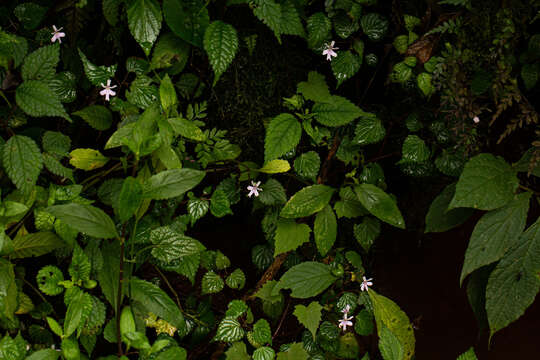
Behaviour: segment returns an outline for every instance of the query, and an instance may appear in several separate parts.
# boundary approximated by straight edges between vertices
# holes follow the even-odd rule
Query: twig
[[[265,272],[261,278],[258,282],[254,290],[251,295],[245,295],[243,300],[250,300],[254,298],[254,296],[266,282],[274,278],[274,277],[286,259],[288,253],[283,253],[274,258],[273,262],[270,266]]]
[[[286,307],[283,313],[282,314],[280,321],[277,328],[272,336],[272,341],[276,337],[279,331],[286,316],[287,315],[290,304],[290,299],[288,299]]]
[[[323,164],[322,169],[320,175],[317,179],[317,183],[320,184],[324,183],[326,180],[329,167],[332,159],[335,155],[341,142],[341,140],[338,135],[337,132],[334,137],[332,146],[324,163]]]

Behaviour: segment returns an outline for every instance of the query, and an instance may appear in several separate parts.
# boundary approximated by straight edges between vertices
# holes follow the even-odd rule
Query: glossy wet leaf
[[[217,329],[216,334],[213,340],[216,341],[234,342],[240,340],[244,337],[244,331],[241,326],[239,322],[234,318],[229,317],[225,317],[219,324]]]
[[[273,118],[266,129],[265,144],[265,162],[279,158],[298,145],[302,132],[301,126],[298,120],[292,115],[287,113],[283,113]]]
[[[456,183],[449,185],[435,198],[431,204],[425,219],[426,226],[425,233],[434,232],[445,232],[460,225],[464,222],[474,213],[474,209],[463,208],[459,208],[448,210],[448,206],[454,196]]]
[[[219,275],[212,271],[208,271],[202,278],[201,291],[203,295],[207,294],[211,294],[220,292],[224,287],[224,281]]]
[[[100,209],[93,206],[74,203],[70,203],[68,204],[51,206],[45,209],[45,210],[61,220],[69,224],[74,228],[83,233],[98,238],[107,238],[119,237],[114,223],[108,215]]]
[[[43,166],[42,156],[36,143],[31,138],[20,135],[14,135],[4,144],[3,149],[2,160],[3,166],[7,174],[16,187],[24,193],[30,193],[34,187]]]
[[[99,86],[106,83],[108,79],[113,79],[117,68],[116,64],[109,66],[98,66],[89,61],[83,52],[79,49],[78,51],[83,65],[84,71],[89,81],[94,85]]]
[[[97,130],[107,130],[111,126],[112,122],[112,114],[108,108],[104,106],[100,105],[91,105],[73,113],[73,115],[77,115],[88,123],[92,127]]]
[[[324,76],[314,71],[310,71],[308,75],[308,80],[303,82],[298,83],[297,88],[297,92],[303,95],[304,99],[311,100],[317,102],[324,102],[330,100],[331,96],[329,89]]]
[[[309,179],[315,181],[320,168],[321,162],[319,155],[314,151],[310,151],[305,153],[304,153],[297,157],[294,162],[294,168],[297,174],[304,178]]]
[[[307,27],[307,35],[308,47],[314,50],[318,50],[322,48],[324,44],[330,41],[332,27],[330,19],[322,12],[317,12],[310,16],[307,20],[306,29]]]
[[[144,198],[161,199],[165,199],[179,196],[190,190],[200,183],[205,175],[206,172],[187,168],[185,169],[175,169],[163,171],[149,178],[144,184]]]
[[[317,248],[321,256],[325,256],[335,243],[337,235],[337,222],[336,217],[330,205],[326,205],[321,211],[317,213],[314,223],[314,229],[313,229],[315,241]]]
[[[197,47],[202,48],[203,44],[203,40],[206,29],[209,25],[209,16],[205,4],[199,0],[191,0],[187,1],[179,0],[163,0],[163,12],[166,23],[174,33],[186,41]]]
[[[403,163],[412,162],[420,163],[424,162],[428,160],[431,152],[425,143],[421,138],[416,135],[408,135],[403,144],[402,149],[402,157],[399,163]]]
[[[272,335],[270,327],[270,325],[267,320],[263,319],[260,319],[254,324],[253,329],[253,340],[257,343],[262,345],[270,343],[271,345],[272,339]]]
[[[381,229],[381,225],[379,220],[375,218],[367,216],[363,218],[361,223],[354,225],[353,232],[355,237],[358,242],[366,252],[369,251],[374,242],[380,234]]]
[[[315,296],[327,289],[330,285],[334,283],[337,279],[332,273],[331,269],[328,265],[317,262],[307,261],[294,266],[283,275],[276,286],[272,290],[272,295],[277,295],[280,289],[288,289],[292,290],[291,297],[304,299]]]
[[[17,87],[15,96],[17,105],[27,114],[34,117],[61,117],[71,122],[70,118],[63,106],[58,95],[44,82],[37,80],[27,80]]]
[[[230,65],[235,56],[238,49],[238,36],[235,28],[231,25],[218,20],[211,23],[206,29],[203,42],[205,51],[208,55],[210,64],[212,66],[215,75],[213,83],[216,84],[220,77]]]
[[[52,44],[54,45],[44,46],[39,48],[27,56],[24,61],[21,71],[21,75],[24,81],[31,80],[52,80],[56,72],[56,67],[58,64],[60,57],[59,44]]]
[[[367,37],[372,41],[378,41],[382,39],[385,35],[388,30],[389,23],[388,20],[381,15],[376,13],[368,13],[360,18],[360,23],[362,30]]]
[[[320,123],[327,126],[334,127],[346,125],[361,116],[364,112],[358,107],[347,99],[346,98],[334,95],[332,96],[324,102],[316,103],[313,107],[312,111],[315,116],[315,119]]]
[[[360,202],[369,212],[381,220],[390,224],[396,227],[404,229],[405,225],[403,218],[399,209],[394,201],[390,196],[377,186],[370,184],[362,184],[355,186],[355,191]]]
[[[341,51],[336,58],[332,60],[331,65],[334,76],[337,81],[337,88],[345,81],[353,77],[359,70],[362,64],[362,58],[356,55],[349,51]]]
[[[293,313],[301,324],[309,330],[314,338],[315,338],[319,324],[321,320],[322,312],[323,307],[316,301],[312,301],[307,307],[301,304],[296,305]]]
[[[304,243],[309,241],[311,230],[309,226],[305,224],[301,224],[297,223],[293,220],[285,219],[280,219],[277,224],[275,239],[275,249],[274,256],[296,249]]]
[[[154,42],[157,38],[161,28],[162,16],[160,5],[156,0],[129,0],[127,3],[127,8],[128,26],[132,35],[142,48],[147,56],[149,55]]]
[[[380,119],[374,116],[363,116],[358,122],[355,129],[355,137],[353,138],[353,142],[358,145],[366,145],[376,143],[382,140],[386,134],[386,131]]]
[[[166,263],[169,263],[175,260],[198,253],[204,250],[205,248],[200,242],[184,234],[174,230],[169,226],[163,226],[151,231],[150,236],[150,240],[154,245],[151,252],[154,257]]]

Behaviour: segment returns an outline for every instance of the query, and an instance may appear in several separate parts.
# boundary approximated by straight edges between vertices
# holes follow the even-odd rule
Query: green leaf
[[[54,349],[43,349],[35,352],[24,359],[27,360],[57,360],[60,355],[60,352],[59,352]]]
[[[308,17],[306,26],[308,35],[307,38],[308,43],[308,47],[314,50],[320,50],[324,45],[324,44],[330,40],[332,27],[331,22],[325,14],[321,12],[318,12]]]
[[[155,285],[147,281],[133,277],[130,279],[131,291],[130,298],[135,301],[141,304],[143,308],[161,318],[178,329],[184,329],[186,325],[182,312],[174,302],[165,292]]]
[[[297,35],[303,37],[305,36],[305,32],[299,15],[295,5],[292,1],[286,0],[281,3],[281,14],[280,29],[280,33],[286,35]]]
[[[319,155],[314,151],[310,151],[300,155],[300,156],[296,158],[294,162],[294,166],[295,170],[299,176],[308,179],[315,181],[320,168],[321,162]]]
[[[100,209],[92,206],[74,203],[70,203],[68,204],[50,206],[44,210],[48,212],[79,231],[90,236],[107,239],[119,236],[114,223],[109,216]]]
[[[58,65],[60,57],[59,44],[52,44],[54,45],[44,46],[29,54],[25,59],[21,70],[21,74],[23,81],[34,80],[52,80],[56,72],[56,66]]]
[[[166,74],[161,81],[159,90],[161,103],[163,109],[166,110],[176,105],[178,101],[174,87],[174,86],[168,74]]]
[[[237,33],[234,27],[221,21],[214,21],[206,29],[204,37],[204,49],[208,55],[210,64],[214,71],[215,75],[213,83],[216,84],[220,77],[230,65],[235,56],[238,49],[238,38]]]
[[[270,28],[274,33],[279,43],[281,43],[280,34],[281,34],[282,10],[281,5],[272,0],[257,0],[255,3],[256,7],[253,8],[253,12],[255,16]]]
[[[4,144],[3,149],[2,160],[3,166],[7,174],[16,187],[24,193],[30,193],[34,187],[43,166],[43,160],[39,149],[35,142],[30,138],[22,135],[14,135]]]
[[[23,25],[25,29],[30,30],[37,28],[45,16],[47,12],[47,7],[42,6],[31,2],[27,2],[17,5],[13,11],[13,13]]]
[[[469,207],[482,210],[492,210],[503,206],[512,200],[514,192],[517,188],[519,183],[516,175],[516,171],[502,158],[487,153],[483,153],[475,156],[468,161],[462,173],[456,186],[456,192],[449,206],[449,209],[460,207]]]
[[[293,313],[301,324],[305,326],[311,333],[314,340],[316,335],[322,315],[322,311],[323,307],[316,301],[312,301],[307,307],[300,304],[295,306],[295,309]]]
[[[366,309],[364,308],[356,315],[355,320],[354,329],[356,333],[362,336],[367,336],[372,334],[374,329],[373,315]]]
[[[46,131],[43,136],[42,140],[42,144],[44,151],[64,157],[67,156],[71,147],[71,139],[67,136],[59,132]]]
[[[101,252],[103,259],[103,268],[97,273],[97,277],[99,284],[104,296],[111,305],[114,311],[116,312],[118,301],[122,301],[126,288],[127,283],[123,282],[123,290],[120,299],[117,297],[119,289],[120,252],[120,246],[119,241],[113,241],[112,243],[104,242],[102,246]]]
[[[382,140],[386,134],[386,131],[380,119],[374,116],[363,116],[358,122],[355,129],[355,136],[352,142],[358,145],[364,145],[373,144],[378,142]]]
[[[271,331],[270,326],[267,320],[263,319],[260,319],[254,324],[253,329],[253,340],[258,344],[264,345],[272,342],[272,335]]]
[[[413,330],[407,315],[400,309],[398,305],[391,300],[383,296],[378,294],[373,290],[369,290],[369,296],[371,300],[379,337],[384,328],[388,328],[399,341],[403,347],[404,356],[403,360],[409,360],[413,358],[415,346],[415,339]]]
[[[460,282],[464,281],[465,277],[481,267],[492,263],[501,259],[507,251],[515,245],[524,229],[525,228],[531,193],[527,192],[517,195],[515,199],[503,207],[489,212],[483,215],[476,225],[471,236],[468,247],[465,254],[465,258],[460,278]]]
[[[428,73],[424,72],[417,75],[417,84],[419,88],[425,96],[429,96],[433,93],[435,89],[432,83],[432,75]]]
[[[142,186],[138,180],[132,177],[127,177],[124,181],[119,195],[117,200],[115,209],[119,219],[122,223],[128,220],[132,216],[133,216],[141,204],[143,199],[143,191]]]
[[[55,266],[50,265],[44,267],[39,270],[36,276],[36,281],[40,290],[47,295],[52,296],[57,295],[63,292],[64,287],[58,284],[65,279],[60,269]]]
[[[57,95],[62,103],[70,103],[75,101],[77,93],[76,92],[76,78],[74,74],[68,71],[64,71],[55,75],[53,79],[48,82],[50,89],[54,91]]]
[[[253,354],[253,360],[274,360],[275,358],[275,353],[273,349],[269,347],[261,347],[257,349],[256,349]]]
[[[283,173],[288,171],[289,169],[290,171],[290,165],[288,161],[286,160],[281,160],[275,159],[277,160],[272,160],[268,162],[261,168],[257,171],[269,174]]]
[[[458,360],[478,360],[474,351],[474,348],[471,347],[468,351],[460,355],[457,359]]]
[[[71,122],[71,120],[64,108],[57,94],[49,88],[49,86],[44,82],[36,80],[28,80],[19,85],[16,90],[16,104],[27,114],[36,117],[61,117]]]
[[[116,64],[108,67],[104,66],[97,66],[90,62],[82,51],[78,48],[79,55],[81,59],[83,65],[84,71],[89,81],[94,85],[98,86],[102,84],[106,84],[107,80],[114,78],[115,73],[117,68]]]
[[[405,225],[403,218],[399,209],[393,199],[380,188],[371,184],[361,184],[354,187],[359,200],[366,209],[372,214],[381,220],[396,227],[404,229]]]
[[[106,157],[97,150],[91,149],[83,149],[79,148],[74,150],[70,152],[70,164],[76,168],[88,171],[94,170],[103,166],[108,162],[109,158]]]
[[[29,234],[22,236],[17,236],[13,241],[13,252],[9,254],[11,258],[24,258],[37,256],[41,256],[65,245],[65,244],[58,236],[51,232],[38,232],[36,233]]]
[[[187,63],[190,52],[190,45],[174,34],[172,33],[161,34],[154,48],[151,61],[151,69],[157,69],[166,68],[174,65],[174,69],[183,69]]]
[[[490,331],[490,338],[498,331],[504,328],[514,321],[518,319],[533,302],[540,289],[540,279],[538,275],[540,268],[540,218],[528,228],[506,253],[490,275],[486,291],[486,308]]]
[[[336,217],[330,205],[326,205],[321,211],[317,213],[314,224],[314,236],[316,245],[318,250],[320,254],[324,257],[332,247],[336,240],[337,234],[337,222]]]
[[[413,31],[413,29],[417,26],[421,24],[421,20],[417,17],[410,15],[405,14],[403,15],[404,19],[405,27],[407,30],[408,31]]]
[[[307,360],[309,359],[309,355],[304,348],[302,343],[294,343],[284,352],[279,352],[277,358],[277,360]]]
[[[344,217],[349,218],[354,218],[360,216],[370,214],[363,206],[359,201],[358,198],[354,192],[351,187],[341,187],[339,194],[341,199],[335,203],[334,208],[338,218]]]
[[[233,301],[229,302],[225,316],[235,318],[237,318],[241,316],[249,310],[249,308],[246,303],[242,300],[231,300]]]
[[[9,34],[8,36],[13,37],[13,42],[0,42],[0,57],[13,58],[13,64],[14,68],[18,68],[26,56],[28,49],[28,44],[27,40],[23,37],[18,36]]]
[[[318,122],[324,125],[332,127],[342,126],[351,122],[361,116],[364,112],[350,101],[343,97],[337,96],[332,96],[323,103],[316,103],[313,107],[312,112]]]
[[[223,290],[224,286],[224,281],[219,275],[212,271],[208,271],[202,278],[201,289],[201,295],[217,293]],[[238,340],[240,339],[235,339]]]
[[[367,253],[371,247],[378,236],[380,235],[381,227],[379,220],[375,218],[369,217],[364,217],[361,223],[354,225],[353,232],[355,237],[358,242]]]
[[[335,190],[335,189],[325,185],[311,185],[303,188],[290,198],[281,211],[280,216],[287,218],[296,218],[309,216],[323,209],[329,202]]]
[[[157,100],[159,95],[159,91],[157,87],[152,84],[153,80],[147,76],[140,75],[130,84],[130,88],[126,92],[126,99],[131,103],[142,109],[146,109],[150,107]]]
[[[162,16],[160,5],[156,0],[129,0],[127,3],[127,9],[128,25],[131,33],[135,39],[143,49],[146,55],[148,56],[161,28]]]
[[[234,318],[229,317],[225,317],[220,323],[215,336],[212,341],[216,341],[233,342],[241,340],[244,336],[244,331],[241,326],[239,322]]]
[[[403,144],[402,149],[402,159],[397,163],[411,163],[409,162],[417,163],[421,163],[429,160],[430,154],[431,153],[429,149],[423,140],[416,135],[408,135]]]
[[[388,30],[388,26],[389,24],[388,20],[379,14],[375,13],[370,13],[363,16],[360,20],[360,24],[365,35],[372,41],[378,41],[382,39],[385,35]]]
[[[435,164],[438,170],[442,173],[448,176],[459,177],[462,171],[466,161],[464,157],[457,152],[453,153],[444,149],[442,153],[435,159]]]
[[[229,214],[234,214],[230,208],[230,204],[229,199],[226,193],[222,190],[215,190],[210,200],[210,210],[213,215],[218,218],[225,216]]]
[[[117,25],[119,14],[119,8],[123,1],[121,0],[103,0],[102,5],[102,11],[105,18],[110,25],[115,26]]]
[[[170,118],[166,121],[168,121],[172,128],[175,134],[197,141],[205,141],[206,137],[202,130],[196,125],[193,122],[183,118]]]
[[[336,281],[337,278],[333,275],[331,269],[328,265],[317,262],[308,261],[299,264],[292,267],[282,276],[279,282],[272,290],[272,294],[273,296],[278,294],[280,289],[292,289],[291,297],[304,299],[315,296],[321,293]]]
[[[540,66],[538,66],[538,62],[534,64],[525,64],[522,66],[521,73],[521,77],[524,83],[526,89],[529,90],[533,88],[536,84],[537,83],[539,78],[540,78]]]
[[[53,155],[46,153],[43,154],[43,159],[45,167],[52,173],[63,178],[69,179],[73,182],[75,182],[72,169],[64,167]]]
[[[0,313],[2,316],[12,320],[14,319],[14,314],[17,309],[18,305],[18,291],[15,279],[14,266],[8,261],[0,257]]]
[[[265,162],[275,159],[277,159],[296,147],[300,140],[302,132],[301,124],[298,121],[292,114],[284,113],[273,118],[266,129],[265,146]]]
[[[362,64],[362,58],[356,55],[349,51],[343,51],[338,53],[338,55],[331,63],[332,70],[335,77],[337,81],[337,88],[345,81],[353,77],[359,70]]]
[[[462,208],[458,208],[450,210],[447,210],[451,200],[454,196],[456,183],[454,183],[447,186],[433,201],[427,213],[425,221],[426,225],[425,229],[425,233],[434,232],[444,232],[449,230],[462,224],[474,213],[474,209]]]
[[[175,169],[163,171],[149,178],[144,185],[144,197],[158,200],[177,197],[192,189],[201,182],[205,175],[204,171],[195,170],[185,168],[187,169]]]
[[[73,113],[72,114],[80,117],[84,120],[93,128],[97,130],[101,131],[109,129],[112,123],[112,114],[109,109],[104,106],[100,105],[91,105]]]
[[[393,44],[396,50],[401,54],[405,54],[408,48],[408,35],[400,35],[395,38],[394,39]]]
[[[394,65],[390,77],[394,82],[403,83],[407,82],[412,76],[413,72],[412,68],[408,66],[405,62],[399,62]]]
[[[294,220],[284,219],[280,219],[277,224],[275,239],[275,247],[274,256],[296,249],[304,243],[309,241],[311,230],[307,224],[297,224]]]
[[[404,357],[404,350],[402,345],[399,340],[387,327],[383,327],[383,328],[379,333],[379,349],[384,360],[402,360]]]
[[[233,289],[241,289],[244,287],[246,280],[244,272],[240,269],[236,269],[227,277],[225,281],[227,285],[228,286]]]
[[[189,200],[187,205],[188,213],[190,216],[192,223],[201,218],[208,212],[209,208],[209,201],[207,200],[194,198]]]
[[[300,82],[297,86],[297,92],[303,95],[304,99],[311,100],[317,102],[323,102],[330,101],[331,97],[328,87],[325,81],[325,77],[322,75],[314,71],[310,71],[308,75],[308,82]]]
[[[359,25],[358,21],[348,14],[343,11],[338,11],[332,16],[332,20],[335,32],[340,38],[344,39],[348,39],[351,35],[359,30]]]
[[[150,240],[155,246],[152,250],[152,255],[156,258],[166,263],[169,263],[178,259],[182,259],[183,257],[195,254],[205,250],[205,247],[198,241],[177,231],[173,230],[170,226],[163,226],[151,231],[150,236]]]
[[[163,13],[167,24],[174,33],[186,41],[197,47],[202,48],[204,35],[207,27],[209,26],[209,18],[208,11],[205,4],[199,0],[192,0],[188,1],[180,0],[163,0]]]
[[[270,179],[262,186],[262,190],[259,194],[259,199],[263,204],[268,205],[277,205],[285,203],[287,200],[286,194],[284,189],[280,182],[274,179]]]
[[[249,360],[252,358],[248,355],[245,343],[241,342],[234,342],[225,353],[226,357],[226,360]]]
[[[71,299],[67,308],[65,317],[64,326],[64,335],[66,338],[70,336],[80,327],[82,327],[86,321],[92,310],[93,304],[92,297],[88,294],[80,290],[79,290],[75,296]]]

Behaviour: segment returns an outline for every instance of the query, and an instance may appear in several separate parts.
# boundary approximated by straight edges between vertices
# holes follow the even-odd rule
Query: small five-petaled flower
[[[347,306],[342,310],[343,314],[343,319],[340,319],[339,322],[339,328],[340,328],[344,331],[346,331],[347,326],[353,326],[353,324],[351,320],[353,319],[353,316],[347,317],[349,316],[347,316],[350,310],[350,306],[349,305],[345,305]]]
[[[250,192],[249,191],[248,197],[251,197],[252,195],[256,195],[254,196],[257,197],[259,196],[259,192],[263,190],[260,186],[260,181],[255,183],[254,181],[251,181],[251,186],[247,186],[247,188]]]
[[[51,26],[53,27],[54,32],[50,33],[53,35],[50,41],[54,43],[57,39],[60,44],[61,42],[61,38],[66,36],[64,32],[59,32],[64,28],[62,27],[61,27],[57,29],[55,25]]]
[[[361,291],[369,291],[369,287],[373,285],[374,284],[370,281],[374,280],[372,278],[366,279],[365,275],[364,277],[363,275],[363,280],[360,287]]]
[[[339,49],[338,47],[334,47],[335,41],[333,41],[329,44],[327,43],[323,52],[322,51],[322,55],[326,55],[326,59],[329,61],[333,60],[332,59],[332,57],[337,57],[337,53],[333,50],[337,50]]]
[[[116,94],[116,92],[111,89],[113,89],[117,87],[116,85],[112,86],[111,85],[111,80],[109,79],[107,80],[107,84],[106,86],[101,83],[101,86],[105,89],[100,91],[100,95],[105,96],[105,100],[108,101],[109,101],[109,96],[115,96]]]

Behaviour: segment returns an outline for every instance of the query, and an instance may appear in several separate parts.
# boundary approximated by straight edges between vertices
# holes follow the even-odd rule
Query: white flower
[[[350,305],[348,304],[341,310],[344,314],[344,316],[348,315],[348,314],[350,310]]]
[[[353,326],[353,324],[351,320],[353,319],[353,316],[349,317],[345,316],[348,314],[344,314],[343,320],[342,318],[341,320],[340,318],[338,327],[342,329],[344,330],[342,331],[346,331],[347,326]]]
[[[329,44],[325,44],[326,48],[325,49],[322,53],[322,55],[326,55],[326,59],[329,61],[333,60],[332,59],[332,57],[337,57],[337,53],[334,50],[340,49],[338,47],[334,47],[335,41],[333,41]]]
[[[108,101],[109,101],[109,96],[115,96],[116,94],[117,93],[110,89],[113,89],[117,87],[116,85],[112,86],[110,86],[111,84],[111,80],[109,79],[108,78],[107,83],[106,87],[102,82],[101,85],[104,89],[105,90],[100,91],[100,95],[105,96],[105,100]]]
[[[476,115],[473,119],[473,122],[476,124],[478,124],[480,121],[479,117],[477,116]]]
[[[64,28],[62,27],[61,27],[57,29],[55,25],[53,25],[54,32],[50,33],[53,35],[50,41],[54,43],[57,39],[61,44],[61,38],[66,36],[64,32],[59,32]]]
[[[367,280],[365,276],[363,276],[363,280],[360,288],[362,292],[363,291],[367,291],[369,290],[369,286],[371,286],[374,284],[370,281],[374,280],[372,278],[368,279]]]
[[[251,181],[251,186],[247,186],[247,188],[250,192],[249,191],[248,197],[251,197],[252,195],[256,195],[254,196],[257,197],[259,196],[259,192],[263,190],[260,186],[260,181],[256,183],[253,181]]]

